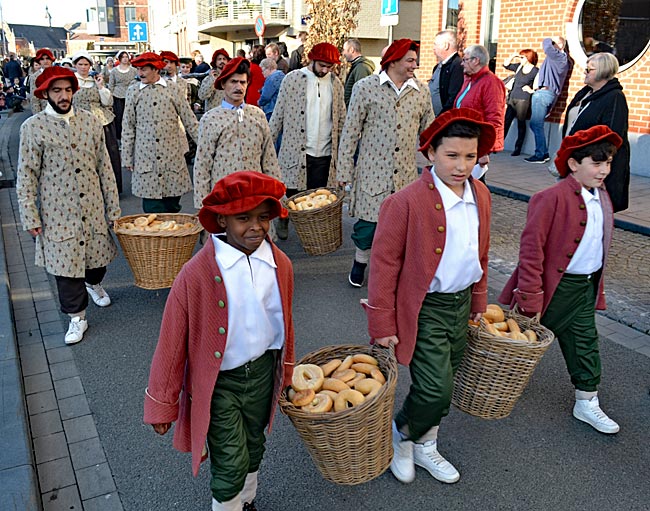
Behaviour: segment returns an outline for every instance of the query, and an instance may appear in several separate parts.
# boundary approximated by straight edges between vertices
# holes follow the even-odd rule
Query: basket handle
[[[530,317],[531,321],[536,322],[534,323],[540,324],[541,316],[541,312],[537,312],[533,317]],[[519,310],[518,304],[516,303],[515,303],[511,310],[515,313],[518,314],[526,316],[524,315],[526,314],[522,314]]]

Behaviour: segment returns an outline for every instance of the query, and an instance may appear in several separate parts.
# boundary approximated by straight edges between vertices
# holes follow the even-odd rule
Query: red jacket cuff
[[[159,424],[175,422],[177,420],[179,411],[179,399],[174,403],[164,403],[153,398],[148,390],[145,390],[144,413],[144,423],[149,424]]]
[[[537,313],[542,311],[544,300],[544,292],[542,291],[535,293],[529,293],[516,288],[513,292],[515,302],[521,311],[527,313]]]
[[[396,309],[387,309],[374,307],[367,302],[367,300],[361,300],[361,305],[366,311],[368,323],[368,333],[372,339],[386,337],[397,334],[396,315]]]

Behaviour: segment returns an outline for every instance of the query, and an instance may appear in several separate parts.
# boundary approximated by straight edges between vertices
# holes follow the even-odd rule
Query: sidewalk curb
[[[31,440],[31,435],[28,423],[22,375],[10,299],[10,291],[3,232],[0,227],[0,386],[2,405],[0,412],[0,451],[2,455],[0,463],[0,495],[2,495],[3,509],[31,511],[41,510],[40,493],[37,480]]]

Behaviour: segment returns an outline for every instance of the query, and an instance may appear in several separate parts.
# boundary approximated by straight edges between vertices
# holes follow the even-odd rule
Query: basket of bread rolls
[[[135,277],[135,285],[145,289],[158,289],[170,287],[182,267],[192,256],[195,245],[203,228],[196,215],[182,214],[147,214],[124,216],[114,222],[114,230],[130,267]]]
[[[382,474],[390,465],[393,454],[391,436],[391,424],[398,370],[393,348],[383,348],[379,346],[341,345],[326,347],[309,354],[301,359],[295,367],[291,386],[284,390],[280,397],[281,411],[288,416],[305,444],[315,464],[325,479],[341,485],[354,485],[366,482]]]
[[[535,368],[555,338],[553,332],[541,325],[538,320],[529,318],[512,311],[504,311],[499,305],[489,304],[479,323],[470,322],[465,353],[455,377],[452,403],[461,410],[472,415],[488,419],[497,419],[506,417],[510,414],[532,375]]]
[[[342,245],[342,219],[343,191],[332,188],[320,188],[299,193],[287,199],[284,203],[289,212],[289,217],[294,225],[296,232],[305,251],[310,255],[324,255],[335,251]]]

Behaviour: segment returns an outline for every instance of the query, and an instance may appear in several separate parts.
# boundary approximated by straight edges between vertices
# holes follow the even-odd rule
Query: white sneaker
[[[414,464],[425,469],[437,480],[444,483],[454,483],[459,480],[460,475],[456,468],[441,455],[437,450],[437,441],[428,441],[422,444],[420,443],[414,443],[413,451],[414,455]]]
[[[573,416],[577,419],[587,423],[600,432],[608,434],[612,434],[617,433],[620,429],[619,425],[605,414],[600,407],[598,397],[595,396],[588,400],[584,399],[577,399],[573,411]]]
[[[88,326],[87,320],[79,318],[78,316],[71,319],[68,330],[65,336],[65,344],[70,345],[75,344],[79,342],[83,339],[84,332],[87,330]]]
[[[392,427],[392,440],[394,453],[392,461],[390,465],[390,469],[394,476],[402,483],[411,483],[415,478],[415,470],[413,454],[413,442],[408,440],[403,440],[401,435],[397,429],[395,422],[393,420]]]
[[[102,286],[101,284],[92,285],[86,284],[86,289],[95,304],[101,307],[105,307],[111,304],[111,301],[109,296]]]

